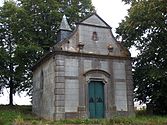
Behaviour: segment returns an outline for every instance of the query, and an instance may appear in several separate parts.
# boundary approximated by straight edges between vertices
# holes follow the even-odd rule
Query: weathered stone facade
[[[79,23],[78,24],[75,30],[71,35],[59,42],[53,47],[51,52],[44,57],[34,66],[33,73],[33,84],[34,88],[33,93],[33,112],[39,116],[48,119],[55,119],[78,118],[88,118],[93,117],[98,118],[98,117],[98,113],[93,115],[91,114],[93,109],[93,112],[98,112],[98,108],[94,110],[94,105],[98,107],[98,102],[90,102],[90,94],[91,90],[89,84],[93,81],[104,83],[103,84],[104,87],[102,91],[104,94],[102,101],[99,104],[104,105],[102,109],[104,114],[104,115],[99,116],[100,117],[110,118],[117,115],[126,115],[124,116],[134,115],[133,96],[133,90],[132,71],[130,56],[129,51],[123,47],[120,43],[117,42],[112,34],[111,29],[97,14],[93,14],[87,18]],[[92,106],[93,103],[93,108],[90,109]]]

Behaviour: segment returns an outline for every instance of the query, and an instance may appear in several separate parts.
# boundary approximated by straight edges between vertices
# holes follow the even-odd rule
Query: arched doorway
[[[104,101],[105,103],[104,96],[104,85],[102,81],[90,81],[88,87],[88,96],[89,108],[90,118],[104,118],[105,106]]]

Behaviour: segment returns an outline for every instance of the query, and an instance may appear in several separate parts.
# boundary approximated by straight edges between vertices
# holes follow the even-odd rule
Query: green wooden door
[[[104,84],[102,82],[98,81],[91,81],[89,84],[89,106],[90,118],[104,118]]]

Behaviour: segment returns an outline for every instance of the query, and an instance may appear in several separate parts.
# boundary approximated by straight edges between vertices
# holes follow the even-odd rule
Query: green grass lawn
[[[54,125],[75,124],[79,124],[83,125],[85,124],[94,125],[92,124],[101,125],[167,125],[167,116],[150,116],[142,114],[141,113],[136,115],[136,117],[116,117],[112,119],[79,119],[65,120],[53,121],[49,121],[37,118],[36,116],[32,115],[31,110],[31,106],[12,106],[14,107],[6,106],[0,106],[0,125]]]

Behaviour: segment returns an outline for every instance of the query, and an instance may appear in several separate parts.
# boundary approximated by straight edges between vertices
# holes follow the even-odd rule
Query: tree
[[[56,36],[56,32],[58,31],[59,27],[63,14],[66,14],[68,17],[68,19],[74,27],[74,23],[93,12],[94,8],[93,7],[90,0],[81,1],[73,0],[75,1],[67,0],[62,1],[58,0],[17,0],[17,4],[12,1],[6,1],[0,9],[0,93],[3,88],[9,88],[10,90],[9,98],[10,102],[9,104],[13,105],[13,95],[17,92],[26,91],[31,95],[32,81],[32,70],[31,72],[32,67],[37,61],[41,56],[48,52],[50,47],[55,44]]]
[[[13,106],[13,94],[24,90],[29,91],[25,88],[28,88],[32,86],[30,85],[32,82],[29,78],[30,72],[28,67],[30,67],[36,59],[37,58],[30,58],[33,54],[37,54],[37,52],[40,53],[39,48],[33,44],[31,43],[27,44],[25,41],[23,44],[23,38],[21,43],[18,42],[20,41],[16,41],[17,39],[15,35],[17,34],[19,37],[19,32],[17,29],[17,25],[20,18],[18,18],[21,13],[21,9],[17,7],[15,3],[10,1],[9,2],[5,2],[3,7],[1,8],[0,9],[0,55],[0,84],[1,82],[0,88],[1,92],[3,88],[9,88],[9,104]],[[31,59],[31,61],[29,60],[23,60],[25,59],[20,57],[23,52],[25,58],[27,59]],[[29,52],[28,54],[26,53]]]
[[[64,14],[68,17],[69,17],[69,23],[72,25],[76,23],[77,22],[78,22],[85,17],[89,15],[93,12],[94,12],[94,7],[92,5],[91,0],[85,0],[83,1],[79,0],[81,1],[77,0],[65,0],[63,1],[61,0],[59,1],[60,5],[60,12]]]
[[[135,46],[140,52],[135,61],[134,73],[135,93],[136,100],[142,103],[146,103],[152,106],[153,112],[157,114],[167,114],[167,48],[167,7],[167,2],[164,0],[131,0],[131,7],[129,10],[128,16],[122,21],[117,29],[117,33],[118,33],[120,38],[122,38],[122,43],[128,47]],[[130,0],[126,0],[126,2],[128,1]]]
[[[33,41],[33,43],[37,43],[39,46],[43,48],[45,54],[45,52],[47,52],[52,45],[55,44],[56,38],[56,34],[59,29],[60,23],[64,14],[68,17],[69,23],[72,25],[79,20],[88,15],[94,11],[94,9],[91,3],[91,0],[87,0],[83,1],[75,0],[71,1],[71,0],[34,0],[18,0],[19,3],[20,1],[20,6],[24,9],[27,15],[27,18],[29,18],[29,26],[22,32],[26,32],[30,34],[31,34],[31,41]]]

